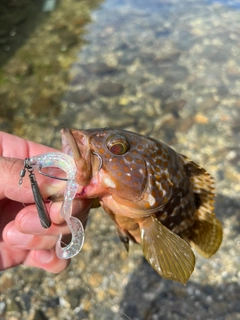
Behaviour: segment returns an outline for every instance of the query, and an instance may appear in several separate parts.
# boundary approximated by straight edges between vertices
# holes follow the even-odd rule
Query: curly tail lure
[[[53,152],[38,155],[30,158],[26,158],[24,162],[24,168],[21,170],[20,175],[19,185],[23,184],[21,179],[25,176],[26,170],[28,171],[34,198],[41,223],[44,228],[49,228],[51,224],[45,204],[43,200],[34,174],[33,175],[34,167],[38,169],[40,173],[49,177],[66,181],[66,186],[64,192],[64,198],[60,213],[66,222],[71,232],[72,236],[71,242],[64,247],[61,246],[62,240],[62,235],[60,235],[56,245],[56,253],[59,258],[64,259],[68,259],[78,254],[82,247],[84,242],[84,229],[81,221],[71,215],[72,211],[72,203],[77,191],[78,186],[75,180],[76,168],[75,163],[72,157],[66,154],[59,152]],[[58,168],[66,172],[66,178],[60,178],[49,175],[41,171],[42,168],[46,168],[48,167],[53,167]]]

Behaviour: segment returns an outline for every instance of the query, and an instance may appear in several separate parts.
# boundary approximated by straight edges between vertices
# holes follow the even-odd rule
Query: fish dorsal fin
[[[188,231],[186,237],[193,247],[203,256],[207,258],[211,257],[218,249],[222,241],[222,227],[220,222],[216,218],[214,212],[214,200],[215,194],[214,183],[213,179],[207,171],[186,157],[182,156],[185,166],[187,172],[192,182],[195,201],[196,209],[196,219],[194,224],[191,229],[191,232]],[[183,236],[185,238],[184,233]]]
[[[185,284],[193,272],[195,264],[195,257],[189,245],[177,235],[168,229],[154,216],[149,216],[141,221],[139,224],[141,232],[141,239],[142,249],[145,257],[155,271],[159,273],[163,277],[170,280],[174,280]]]

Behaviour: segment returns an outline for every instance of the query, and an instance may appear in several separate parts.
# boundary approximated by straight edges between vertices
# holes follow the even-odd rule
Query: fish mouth
[[[90,182],[92,178],[93,173],[92,172],[92,165],[91,152],[89,142],[89,140],[85,134],[80,130],[72,130],[67,128],[61,129],[62,141],[62,152],[69,155],[73,157],[77,170],[75,179],[78,184],[83,187],[87,186]]]

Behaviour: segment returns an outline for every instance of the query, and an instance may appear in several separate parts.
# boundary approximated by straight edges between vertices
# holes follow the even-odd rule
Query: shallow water
[[[18,267],[15,271],[4,271],[0,278],[1,289],[0,314],[8,319],[13,315],[18,319],[34,319],[38,316],[44,319],[126,319],[114,306],[118,306],[133,319],[240,319],[239,299],[240,295],[239,197],[240,165],[239,137],[240,133],[240,46],[239,42],[240,14],[237,1],[158,1],[154,0],[144,1],[115,1],[111,0],[104,2],[60,1],[53,13],[38,12],[35,27],[26,35],[18,23],[13,37],[26,37],[14,43],[12,54],[0,56],[4,61],[0,75],[0,129],[36,141],[60,148],[60,127],[87,128],[109,126],[128,129],[158,138],[203,166],[215,177],[217,190],[216,214],[224,223],[224,239],[221,249],[212,259],[206,260],[198,256],[196,268],[186,287],[162,279],[143,261],[138,246],[132,246],[128,256],[116,236],[114,227],[101,210],[92,213],[87,230],[87,240],[81,255],[75,258],[68,270],[56,276],[40,271]],[[0,42],[4,51],[10,40],[0,32]],[[23,7],[28,5],[28,1],[21,1]]]

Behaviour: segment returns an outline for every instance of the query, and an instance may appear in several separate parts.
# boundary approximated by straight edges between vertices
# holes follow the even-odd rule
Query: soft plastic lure
[[[40,173],[50,177],[66,181],[66,186],[64,192],[64,198],[60,213],[65,220],[71,232],[72,236],[71,242],[66,246],[62,248],[61,243],[62,235],[60,235],[56,245],[56,253],[59,258],[68,259],[78,254],[82,247],[84,242],[84,229],[81,221],[71,215],[72,211],[72,203],[77,191],[78,185],[75,181],[76,168],[75,163],[72,157],[66,154],[59,152],[54,152],[37,155],[30,158],[26,158],[24,162],[24,168],[20,171],[20,185],[27,169],[30,174],[29,175],[34,197],[40,218],[43,227],[48,228],[51,223],[48,217],[44,202],[42,198],[33,172],[34,168],[38,169]],[[66,172],[66,178],[59,178],[51,176],[42,172],[41,168],[53,167],[58,168]]]

